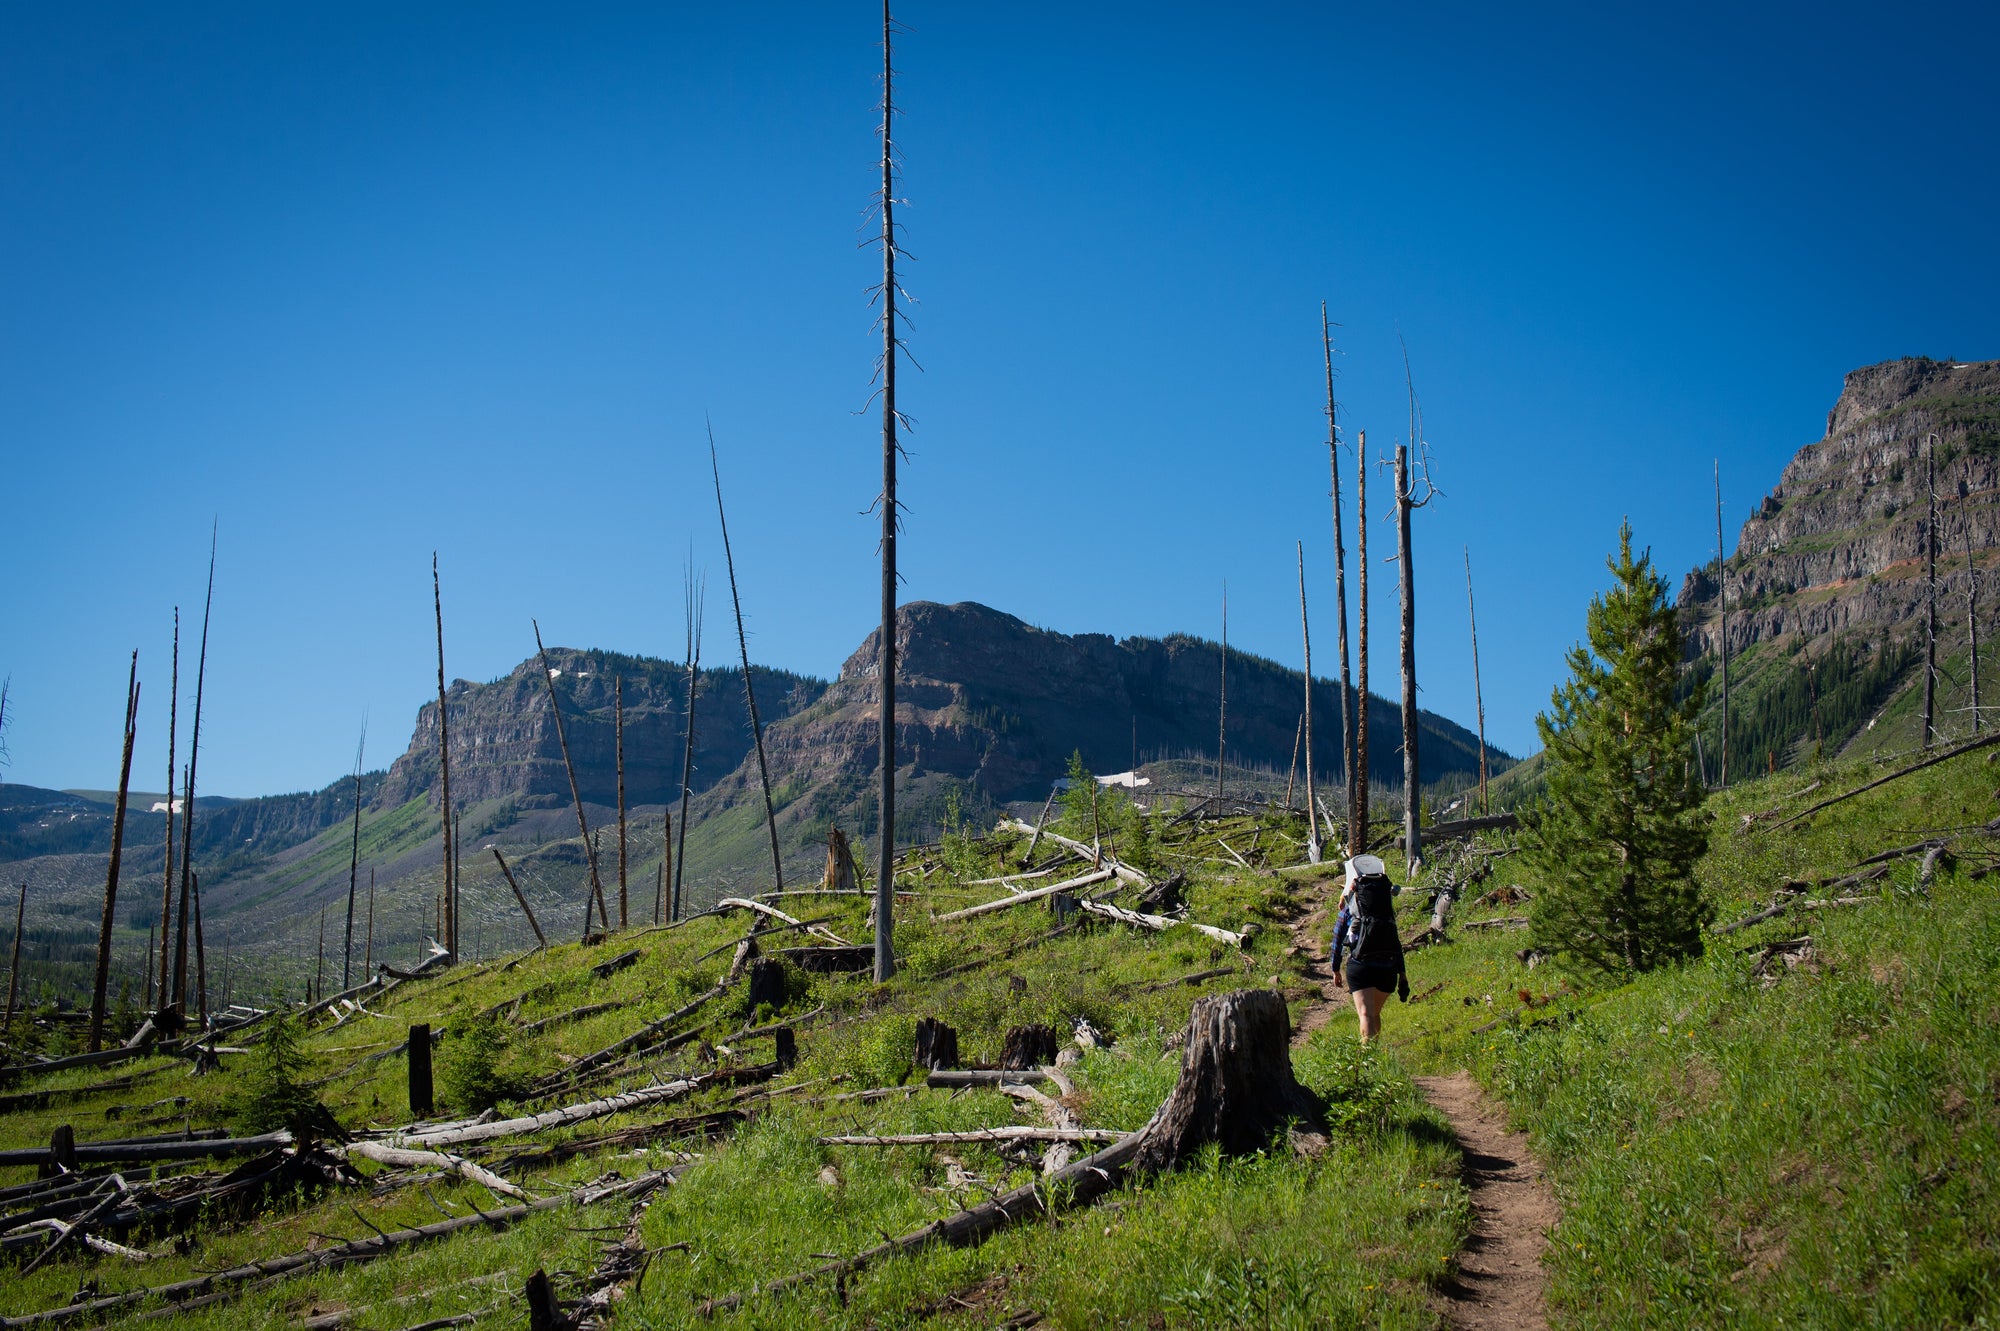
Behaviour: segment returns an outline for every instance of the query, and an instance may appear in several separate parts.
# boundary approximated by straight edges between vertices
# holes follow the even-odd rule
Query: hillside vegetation
[[[1180,925],[1158,933],[1087,915],[1058,919],[1043,900],[956,922],[931,917],[1011,890],[972,881],[1018,871],[1027,836],[954,834],[906,861],[894,982],[784,968],[783,990],[751,1010],[742,981],[654,1030],[641,1050],[577,1064],[717,990],[751,925],[743,910],[423,976],[300,1026],[301,1077],[341,1126],[357,1136],[410,1124],[401,1041],[416,1021],[439,1027],[440,1116],[534,1113],[652,1087],[653,1102],[535,1132],[449,1148],[533,1198],[576,1199],[494,1226],[477,1220],[519,1205],[439,1163],[389,1166],[350,1152],[351,1182],[279,1191],[242,1216],[220,1206],[173,1226],[108,1235],[152,1258],[69,1251],[0,1287],[0,1313],[12,1317],[181,1280],[288,1253],[321,1255],[303,1274],[224,1277],[190,1297],[228,1296],[169,1316],[173,1326],[313,1325],[397,1328],[475,1314],[482,1324],[527,1326],[523,1284],[540,1268],[567,1300],[617,1288],[609,1316],[628,1326],[1432,1326],[1471,1219],[1450,1128],[1416,1093],[1414,1075],[1471,1067],[1543,1152],[1564,1212],[1547,1254],[1552,1317],[1571,1326],[1983,1324],[1996,1310],[1993,1173],[2000,1061],[2000,922],[1984,879],[1997,773],[1975,752],[1785,827],[1773,816],[1888,771],[1856,761],[1744,784],[1710,800],[1715,834],[1699,875],[1726,923],[1769,907],[1782,886],[1845,877],[1862,858],[1939,833],[1955,845],[1922,886],[1918,855],[1891,861],[1879,879],[1801,891],[1770,919],[1710,941],[1705,958],[1607,990],[1582,990],[1518,955],[1526,935],[1499,924],[1528,912],[1503,842],[1440,849],[1432,870],[1461,880],[1490,866],[1439,942],[1411,951],[1412,1004],[1391,1004],[1381,1047],[1359,1045],[1350,1008],[1328,1007],[1313,974],[1334,867],[1299,867],[1299,820],[1272,813],[1142,817],[1112,793],[1098,812],[1109,842],[1160,879],[1180,868],[1189,920],[1251,935],[1240,949]],[[840,1146],[822,1138],[1046,1124],[1043,1107],[990,1089],[928,1089],[913,1062],[917,1021],[936,1016],[956,1028],[963,1063],[996,1062],[1009,1029],[1046,1022],[1068,1046],[1080,1020],[1090,1044],[1046,1091],[1087,1129],[1137,1129],[1174,1086],[1179,1032],[1202,994],[1275,987],[1310,1034],[1293,1049],[1298,1077],[1321,1098],[1327,1137],[1232,1160],[1215,1153],[1071,1211],[1057,1191],[1041,1216],[970,1248],[933,1246],[769,1294],[760,1287],[918,1229],[1039,1177],[1045,1142]],[[223,1040],[220,1071],[196,1077],[175,1057],[13,1079],[0,1106],[0,1148],[44,1147],[65,1123],[82,1142],[204,1126],[250,1131],[260,1102],[245,1089],[271,1073],[265,1023]],[[864,898],[795,896],[775,904],[848,942],[866,938]],[[450,1217],[473,1224],[365,1261],[377,1237]],[[1089,868],[1042,842],[1030,890]],[[1427,891],[1404,894],[1407,936],[1429,920]],[[779,1024],[796,1033],[797,1065],[772,1064]],[[762,940],[766,956],[815,941],[790,928]],[[243,1157],[158,1173],[250,1171]],[[35,1166],[15,1164],[0,1187],[32,1183]],[[702,1301],[748,1296],[705,1320]],[[154,1181],[156,1199],[195,1186]]]

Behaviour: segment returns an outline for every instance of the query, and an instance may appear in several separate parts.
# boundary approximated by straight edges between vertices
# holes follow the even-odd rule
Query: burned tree
[[[351,986],[351,959],[358,878],[358,856],[361,822],[361,775],[365,752],[366,722],[365,718],[358,743],[354,774],[354,808],[351,839],[350,880],[347,901],[343,951],[341,988],[343,992]]]
[[[440,587],[437,554],[433,552],[434,607],[436,616],[439,743],[441,786],[440,814],[442,827],[443,887],[443,946],[455,957],[458,951],[453,843],[453,826],[449,768],[448,705],[445,674]],[[596,876],[593,862],[593,882]]]
[[[622,675],[615,676],[615,733],[618,837],[619,929],[627,928],[628,912],[628,864],[627,817],[624,752],[624,729],[622,695]]]
[[[121,864],[123,836],[136,731],[136,719],[140,690],[136,675],[137,650],[131,659],[124,726],[120,777],[115,807],[108,872],[103,896],[100,932],[97,949],[87,1051],[94,1053],[101,1049],[105,1016],[117,887]]]
[[[1340,714],[1342,770],[1348,816],[1353,819],[1355,805],[1353,790],[1356,768],[1355,709],[1350,693],[1351,688],[1340,477],[1338,453],[1339,444],[1329,322],[1325,302],[1322,302],[1323,348],[1325,360],[1332,525],[1335,554],[1335,583],[1337,623],[1337,642],[1340,676]],[[1366,849],[1356,838],[1365,839],[1365,827],[1357,827],[1351,821],[1347,838],[1354,854]]]
[[[1714,464],[1716,507],[1717,555],[1717,594],[1719,613],[1720,672],[1721,708],[1720,787],[1726,789],[1728,785],[1729,724],[1730,708],[1728,616],[1727,611],[1727,562],[1724,544],[1722,501],[1719,483],[1719,459]]]
[[[1356,513],[1357,547],[1356,575],[1357,587],[1357,618],[1356,629],[1357,713],[1355,725],[1355,765],[1350,781],[1350,792],[1353,803],[1351,840],[1357,853],[1366,852],[1369,842],[1370,794],[1369,719],[1371,706],[1369,687],[1368,586],[1366,481],[1367,477],[1366,430],[1357,433],[1357,490]]]
[[[1934,433],[1926,437],[1925,448],[1927,506],[1923,529],[1926,570],[1925,621],[1925,655],[1921,747],[1928,750],[1936,739],[1935,724],[1936,644],[1937,634],[1936,607],[1936,567],[1938,503],[1935,485],[1935,443],[1938,436]]]
[[[747,706],[759,768],[774,875],[774,888],[783,891],[782,863],[775,823],[775,811],[760,718],[752,684],[751,666],[747,651],[747,641],[726,521],[713,433],[711,424],[709,428],[709,441],[720,528],[723,541],[735,619]]]
[[[188,917],[192,887],[192,831],[195,813],[196,787],[202,707],[204,697],[206,648],[212,603],[217,529],[212,527],[210,561],[197,673],[197,685],[189,760],[183,775],[184,808],[182,822],[181,868],[179,910],[175,925],[175,956],[172,998],[163,1000],[163,1004],[185,1013],[187,970]]]
[[[608,913],[603,910],[604,903],[594,842],[591,838],[563,723],[561,710],[555,688],[554,674],[541,639],[538,622],[531,619],[559,743],[564,762],[589,871],[590,889],[585,905],[586,934],[593,899],[608,925]]]
[[[1178,1081],[1168,1098],[1144,1130],[1131,1167],[1142,1174],[1171,1168],[1210,1142],[1218,1143],[1225,1155],[1252,1154],[1267,1147],[1272,1137],[1292,1124],[1316,1122],[1320,1112],[1310,1093],[1296,1081],[1289,1054],[1290,1024],[1283,996],[1272,990],[1242,990],[1197,999],[1186,1032]]]
[[[166,823],[163,884],[159,924],[157,970],[157,1002],[160,1009],[169,1006],[169,926],[173,917],[175,798],[177,768],[176,734],[177,717],[179,616],[177,605],[174,609],[172,661],[170,687],[169,757],[166,788]],[[149,955],[149,978],[152,972]]]
[[[690,567],[684,573],[687,680],[684,731],[684,758],[680,789],[678,842],[674,853],[669,917],[675,921],[682,917],[685,850],[695,737],[696,700],[699,686],[699,668],[705,597],[705,585],[698,583]]]
[[[1476,622],[1472,577],[1468,546],[1465,551],[1468,598],[1468,609],[1475,690],[1475,705],[1479,751],[1479,794],[1481,815],[1488,813],[1487,785],[1488,775],[1487,751],[1484,736],[1484,711],[1478,657]]]
[[[1306,804],[1307,855],[1310,862],[1316,864],[1321,861],[1322,854],[1318,831],[1317,800],[1314,773],[1312,725],[1312,670],[1310,652],[1310,640],[1302,541],[1296,543],[1299,577],[1302,634],[1304,649],[1304,707],[1301,723],[1304,741]]]
[[[1410,471],[1408,445],[1398,445],[1394,455],[1399,584],[1401,716],[1405,799],[1404,832],[1407,862],[1413,865],[1421,860],[1421,832],[1419,740],[1415,655],[1415,613],[1410,524],[1412,511],[1426,505],[1437,493],[1429,478],[1427,456],[1419,461],[1426,493],[1417,499]]]

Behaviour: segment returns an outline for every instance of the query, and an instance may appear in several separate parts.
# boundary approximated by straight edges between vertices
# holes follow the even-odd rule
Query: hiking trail
[[[1546,1329],[1545,1279],[1540,1265],[1548,1234],[1560,1215],[1554,1195],[1523,1134],[1512,1132],[1467,1071],[1445,1076],[1417,1077],[1417,1084],[1433,1107],[1449,1119],[1462,1151],[1462,1180],[1469,1191],[1474,1213],[1473,1229],[1459,1255],[1456,1276],[1442,1287],[1440,1302],[1449,1324],[1461,1331],[1497,1331],[1501,1328]]]

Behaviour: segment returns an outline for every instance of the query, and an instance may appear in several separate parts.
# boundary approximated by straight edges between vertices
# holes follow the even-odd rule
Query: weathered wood
[[[598,979],[608,978],[612,975],[635,964],[642,955],[639,950],[633,949],[591,967],[590,972]]]
[[[1482,831],[1518,829],[1519,817],[1511,812],[1494,815],[1474,817],[1430,824],[1422,829],[1421,843],[1432,843],[1465,838]],[[1402,846],[1404,838],[1399,835],[1393,838],[1393,844]]]
[[[1032,1083],[1051,1079],[1047,1070],[1038,1068],[1015,1070],[987,1069],[935,1069],[926,1076],[926,1085],[933,1088],[956,1089],[960,1088],[997,1086],[1009,1083]]]
[[[856,973],[871,968],[874,950],[866,945],[838,947],[828,946],[799,947],[782,949],[773,954],[788,961],[803,971],[810,973]]]
[[[1254,931],[1250,928],[1240,933],[1192,921],[1176,919],[1127,910],[1103,902],[1079,898],[1076,905],[1084,911],[1136,927],[1162,932],[1176,926],[1184,926],[1209,937],[1239,948],[1246,946]]]
[[[552,1283],[544,1270],[538,1267],[528,1278],[524,1291],[524,1301],[528,1308],[530,1331],[571,1331],[575,1324],[564,1310],[554,1291]]]
[[[441,779],[440,802],[444,916],[441,942],[454,956],[459,953],[458,939],[453,820],[449,773],[448,704],[446,685],[438,557],[434,549],[433,556],[434,604],[436,624],[440,771]]]
[[[813,935],[841,947],[849,946],[846,940],[821,926],[810,925],[780,910],[757,901],[738,897],[729,897],[718,900],[715,910],[745,909],[795,927],[804,929]]]
[[[1771,830],[1775,830],[1908,775],[1970,752],[2000,744],[2000,732],[1966,742],[1946,751],[1923,759],[1861,786],[1819,802],[1771,825]]]
[[[1332,532],[1335,554],[1335,585],[1337,628],[1337,645],[1340,675],[1339,711],[1343,788],[1348,792],[1347,815],[1351,820],[1354,813],[1352,790],[1356,768],[1354,748],[1354,701],[1351,696],[1351,684],[1344,546],[1338,447],[1337,403],[1334,395],[1330,327],[1326,306],[1322,300],[1322,326],[1326,379]],[[1308,805],[1308,820],[1313,806]]]
[[[1020,905],[1108,880],[1116,876],[1113,868],[1107,867],[1062,882],[1012,894],[1008,897],[945,913],[934,917],[935,922],[957,921],[1013,908]]]
[[[827,830],[827,860],[822,885],[824,891],[838,895],[861,894],[851,846],[845,834],[831,824]]]
[[[192,872],[193,827],[196,809],[199,744],[205,688],[205,668],[206,648],[211,613],[218,524],[212,526],[210,559],[200,648],[198,658],[196,695],[189,760],[183,772],[183,806],[179,911],[175,921],[175,955],[171,998],[163,998],[162,1007],[170,1007],[184,1015],[186,1011],[187,949]]]
[[[1273,990],[1240,990],[1196,1000],[1183,1043],[1180,1074],[1174,1090],[1148,1126],[1131,1164],[1143,1173],[1170,1168],[1212,1141],[1228,1154],[1249,1154],[1265,1149],[1274,1134],[1295,1123],[1317,1121],[1320,1111],[1312,1096],[1294,1078],[1289,1054],[1290,1023],[1283,997]]]
[[[135,676],[138,652],[134,650],[131,657],[119,784],[116,797],[107,878],[102,900],[101,922],[96,957],[87,1049],[94,1052],[102,1047],[106,1010],[106,994],[110,970],[112,935],[115,923],[115,908],[136,731],[136,719],[141,687]]]
[[[751,723],[765,809],[765,819],[774,873],[774,887],[781,891],[784,887],[781,856],[775,821],[775,809],[760,717],[752,683],[753,677],[727,525],[719,476],[719,468],[711,422],[708,427],[712,472],[717,503],[719,525],[723,541],[739,648],[748,716]]]
[[[791,1070],[797,1063],[797,1035],[791,1026],[780,1026],[773,1032],[774,1046],[774,1060],[780,1072]]]
[[[1004,1036],[1003,1047],[999,1062],[1003,1070],[1018,1070],[1036,1069],[1054,1062],[1060,1042],[1053,1028],[1043,1023],[1011,1027]]]
[[[1313,688],[1308,611],[1302,541],[1295,543],[1297,556],[1302,637],[1304,648],[1304,707],[1301,722],[1304,738],[1307,839],[1308,860],[1316,865],[1322,859],[1322,850],[1314,811],[1317,805],[1312,727],[1312,700]]]
[[[419,1127],[394,1131],[385,1140],[391,1146],[438,1148],[536,1133],[653,1104],[683,1098],[715,1082],[741,1080],[753,1075],[763,1077],[775,1074],[775,1064],[769,1069],[738,1069],[727,1076],[717,1073],[705,1074],[551,1110],[543,1113],[489,1122],[439,1128]]]
[[[1146,874],[1118,860],[1110,854],[1053,832],[1043,832],[1045,837],[1093,864],[1110,870],[1124,881],[1143,888],[1150,885],[1151,880]],[[1008,819],[1001,824],[1009,830],[1032,833],[1034,829],[1020,820]]]
[[[450,1170],[498,1194],[524,1201],[532,1200],[526,1192],[490,1171],[460,1156],[444,1152],[395,1147],[372,1141],[357,1141],[338,1149],[350,1158],[357,1156],[385,1165],[404,1168],[442,1168]]]
[[[531,620],[533,627],[551,709],[572,795],[572,800],[587,861],[592,895],[586,899],[586,934],[592,899],[596,901],[600,914],[608,920],[608,913],[603,910],[603,895],[594,843],[591,839],[574,767],[566,741],[566,734],[551,667],[539,631],[538,621]]]
[[[70,1135],[46,1148],[19,1148],[0,1151],[0,1167],[11,1166],[57,1164],[72,1171],[80,1165],[136,1163],[217,1158],[261,1153],[291,1144],[294,1136],[285,1130],[243,1138],[211,1138],[191,1140],[129,1140],[77,1143],[69,1126],[64,1125],[56,1131]]]
[[[497,847],[491,847],[491,852],[540,944],[545,950],[548,946],[546,938],[524,894],[521,890],[503,856]]]
[[[691,793],[692,763],[695,741],[696,703],[700,687],[699,669],[705,596],[705,581],[697,581],[692,569],[684,566],[685,653],[687,672],[682,774],[679,792],[679,826],[673,854],[669,901],[669,918],[673,921],[681,920],[686,905],[683,894],[685,863],[685,840],[689,824],[688,809]]]
[[[751,963],[748,971],[747,1004],[753,1014],[761,1007],[767,1005],[775,1010],[783,1007],[786,994],[785,968],[782,962],[771,958],[759,958]]]
[[[155,965],[149,938],[148,968],[149,986],[157,996],[149,998],[148,1007],[155,1011],[172,1006],[169,994],[169,942],[173,911],[173,891],[175,860],[175,808],[176,800],[179,614],[177,604],[173,611],[172,655],[169,708],[169,761],[167,766],[165,836],[163,859],[163,886],[158,927],[157,988],[151,983]]]
[[[431,1112],[433,1104],[431,1031],[428,1023],[415,1023],[410,1026],[407,1047],[407,1073],[408,1103],[413,1114],[424,1116]]]
[[[959,1056],[956,1030],[935,1017],[926,1017],[919,1020],[915,1033],[915,1062],[917,1066],[934,1070],[955,1068],[959,1060]]]
[[[1104,1129],[1043,1127],[1026,1125],[1009,1125],[995,1128],[877,1136],[859,1135],[822,1136],[817,1139],[818,1144],[856,1146],[892,1146],[997,1143],[1024,1141],[1065,1142],[1116,1142],[1128,1134]]]
[[[1369,568],[1367,552],[1367,517],[1366,485],[1368,466],[1365,430],[1357,432],[1356,455],[1357,476],[1355,518],[1357,544],[1355,570],[1357,593],[1356,636],[1356,703],[1354,760],[1349,772],[1348,786],[1352,805],[1349,822],[1351,854],[1366,850],[1371,801],[1369,741],[1369,715],[1371,708],[1369,677]]]
[[[1050,792],[1032,830],[1029,842],[1021,857],[1020,862],[1024,867],[1032,863],[1057,792],[1053,783]]]

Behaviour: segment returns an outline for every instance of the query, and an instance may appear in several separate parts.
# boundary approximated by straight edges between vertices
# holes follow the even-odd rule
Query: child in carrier
[[[1353,996],[1362,1040],[1372,1040],[1379,1035],[1381,1010],[1392,990],[1405,1001],[1409,1000],[1403,953],[1394,912],[1394,898],[1401,890],[1389,879],[1384,861],[1373,855],[1360,855],[1346,861],[1344,884],[1330,949],[1330,965],[1337,985],[1344,981]]]

